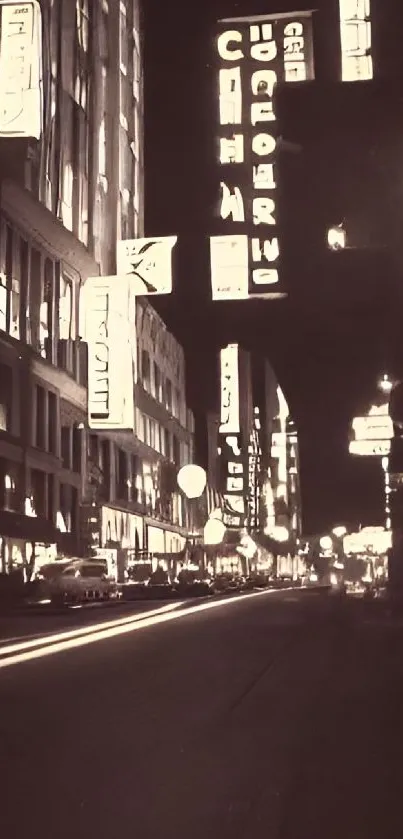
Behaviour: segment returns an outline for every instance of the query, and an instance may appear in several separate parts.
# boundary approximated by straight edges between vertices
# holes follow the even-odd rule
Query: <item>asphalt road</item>
[[[39,835],[44,839],[116,839],[206,839],[343,839],[402,838],[400,778],[403,746],[403,624],[361,609],[355,604],[342,605],[324,594],[287,592],[244,599],[96,643],[0,670],[0,751],[1,755],[0,834],[10,839]]]
[[[99,603],[60,609],[50,606],[39,606],[22,610],[18,612],[0,615],[0,647],[11,639],[25,638],[58,632],[68,631],[74,629],[108,622],[158,609],[170,603],[174,604],[184,602],[179,600],[157,600]]]

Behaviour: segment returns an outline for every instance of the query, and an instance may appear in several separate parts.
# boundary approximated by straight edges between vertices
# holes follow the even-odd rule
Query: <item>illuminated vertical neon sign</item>
[[[221,21],[215,43],[218,60],[219,116],[218,156],[220,171],[219,233],[210,240],[213,299],[245,299],[253,296],[270,298],[285,295],[280,280],[281,247],[278,222],[276,163],[277,159],[277,124],[274,103],[274,93],[277,82],[301,82],[313,78],[311,12],[263,16]]]
[[[373,78],[371,18],[370,0],[339,0],[340,16],[341,58],[341,75],[342,81],[350,81],[369,80]]]

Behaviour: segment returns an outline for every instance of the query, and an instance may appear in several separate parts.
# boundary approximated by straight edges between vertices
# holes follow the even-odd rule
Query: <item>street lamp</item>
[[[177,478],[178,486],[189,500],[197,499],[202,496],[206,486],[207,480],[206,471],[200,466],[193,464],[188,464],[181,468],[178,473]]]
[[[327,234],[327,241],[329,249],[336,251],[343,250],[346,248],[347,242],[346,232],[342,224],[338,225],[335,225],[329,228]]]
[[[213,517],[208,520],[204,528],[203,535],[203,541],[206,546],[215,546],[220,545],[223,541],[226,530],[224,523],[218,519]]]
[[[326,551],[331,550],[332,550],[333,546],[333,541],[331,537],[329,536],[322,536],[319,543],[321,548]]]
[[[347,528],[344,526],[335,526],[332,531],[333,535],[340,539],[347,534]]]
[[[385,394],[390,395],[394,385],[390,378],[389,378],[388,374],[384,374],[382,378],[381,380],[380,378],[378,385],[380,390]]]
[[[289,537],[289,532],[287,528],[283,526],[275,526],[272,530],[269,535],[276,541],[280,543],[284,543],[288,541]]]

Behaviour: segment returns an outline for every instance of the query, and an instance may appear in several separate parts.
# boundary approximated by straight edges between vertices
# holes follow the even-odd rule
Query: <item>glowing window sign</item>
[[[277,158],[277,128],[273,97],[277,81],[303,81],[313,78],[311,12],[293,13],[220,21],[215,50],[218,56],[219,121],[218,156],[221,169],[219,215],[219,235],[210,237],[211,271],[213,299],[245,299],[252,296],[271,298],[285,295],[280,286],[279,270],[281,255],[281,247],[278,227],[276,162]]]
[[[371,52],[372,45],[370,0],[339,0],[340,16],[341,58],[341,73],[342,81],[369,80],[373,78],[373,64]]]

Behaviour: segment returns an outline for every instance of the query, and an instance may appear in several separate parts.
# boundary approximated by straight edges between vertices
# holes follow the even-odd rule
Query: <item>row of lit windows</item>
[[[172,461],[178,466],[189,463],[190,451],[189,445],[185,442],[181,442],[176,435],[153,418],[147,416],[137,409],[136,412],[136,434],[138,439],[163,456]]]
[[[175,417],[180,421],[182,419],[181,414],[181,408],[184,401],[183,397],[179,388],[174,387],[170,379],[163,374],[155,361],[151,361],[149,352],[145,349],[141,349],[139,342],[138,344],[138,377],[142,384],[145,390],[149,393]]]
[[[51,259],[25,239],[3,219],[0,219],[0,329],[18,340],[25,340],[39,353],[53,363],[57,363],[57,345],[53,344],[52,337],[66,340],[75,337],[75,309],[74,286],[69,277],[64,274],[60,264]]]
[[[78,503],[78,492],[75,487],[63,482],[57,482],[54,474],[37,469],[29,469],[26,483],[19,464],[0,458],[0,509],[44,518],[56,524],[60,524],[60,515],[63,522],[63,529],[69,531],[75,529],[77,525]]]

